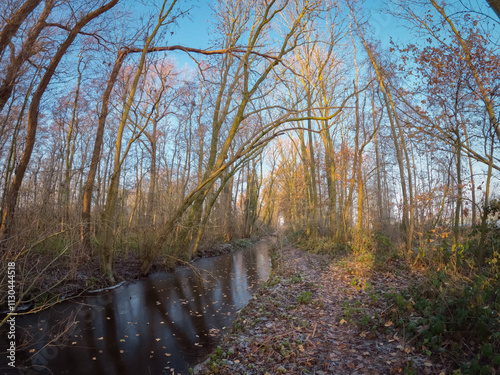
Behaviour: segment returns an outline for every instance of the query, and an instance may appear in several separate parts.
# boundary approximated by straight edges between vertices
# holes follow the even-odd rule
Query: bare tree
[[[55,72],[57,67],[69,48],[80,32],[89,22],[98,17],[112,8],[118,3],[118,0],[112,0],[97,9],[83,16],[71,29],[65,40],[61,44],[52,58],[32,97],[28,113],[27,133],[23,153],[19,163],[16,169],[12,183],[6,195],[5,206],[3,211],[2,222],[0,228],[0,237],[1,241],[5,241],[10,237],[18,195],[27,168],[30,161],[35,142],[38,123],[39,105],[43,95],[47,88]]]

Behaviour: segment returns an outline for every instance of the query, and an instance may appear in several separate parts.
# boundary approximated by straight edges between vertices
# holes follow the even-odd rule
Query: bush
[[[455,281],[455,276],[442,270],[436,272],[428,278],[426,283],[402,293],[395,293],[390,296],[399,313],[395,320],[401,322],[401,326],[413,344],[428,354],[437,353],[443,353],[445,349],[461,363],[463,373],[485,373],[496,366],[500,358],[500,285],[498,277],[489,277],[481,274],[469,282]],[[469,357],[469,361],[463,361],[464,357]]]

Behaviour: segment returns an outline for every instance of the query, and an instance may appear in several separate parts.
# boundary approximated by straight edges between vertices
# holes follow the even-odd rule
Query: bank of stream
[[[213,351],[224,333],[233,323],[237,311],[246,305],[258,287],[268,278],[271,271],[270,247],[275,239],[267,236],[248,249],[214,257],[197,259],[188,266],[179,267],[173,272],[159,272],[142,279],[88,296],[75,298],[56,305],[37,314],[20,315],[16,317],[16,369],[9,367],[3,354],[0,363],[0,372],[6,374],[104,374],[108,375],[147,374],[183,374]],[[5,354],[7,346],[6,334],[0,336],[0,351]]]

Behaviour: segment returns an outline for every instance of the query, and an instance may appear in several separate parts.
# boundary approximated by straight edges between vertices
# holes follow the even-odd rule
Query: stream
[[[16,352],[16,368],[9,367],[6,360],[7,334],[2,331],[0,339],[0,374],[104,374],[108,375],[145,374],[188,374],[190,368],[203,360],[216,346],[225,330],[231,328],[236,312],[248,303],[257,287],[268,279],[271,271],[270,248],[272,238],[264,238],[250,248],[211,258],[201,258],[170,273],[160,272],[116,288],[63,302],[39,313],[16,317],[16,347],[25,346],[24,350]]]

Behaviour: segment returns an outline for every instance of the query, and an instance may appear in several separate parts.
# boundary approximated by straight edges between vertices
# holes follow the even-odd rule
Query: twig
[[[313,329],[312,335],[308,335],[307,340],[312,339],[314,337],[317,326],[317,321],[315,321]]]

